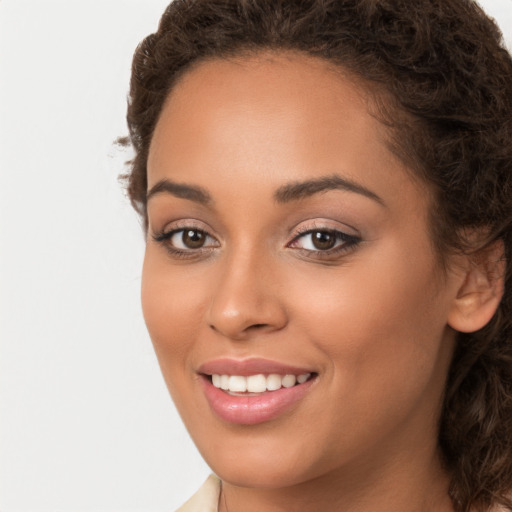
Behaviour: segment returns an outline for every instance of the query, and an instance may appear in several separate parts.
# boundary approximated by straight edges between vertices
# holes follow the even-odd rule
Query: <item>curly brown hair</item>
[[[504,46],[499,29],[473,0],[234,0],[175,0],[164,12],[157,32],[144,39],[134,54],[127,118],[131,144],[136,152],[126,179],[129,197],[146,224],[146,164],[153,131],[170,90],[183,73],[202,60],[256,53],[266,50],[290,50],[322,58],[351,72],[381,93],[381,116],[392,134],[392,149],[428,184],[436,200],[431,216],[432,238],[441,256],[453,251],[475,250],[462,235],[469,229],[485,230],[486,239],[478,248],[503,240],[506,262],[512,261],[512,59]],[[478,332],[460,335],[447,383],[439,431],[439,444],[452,479],[450,493],[456,511],[483,510],[499,504],[512,511],[512,265],[506,264],[505,294],[491,322]]]

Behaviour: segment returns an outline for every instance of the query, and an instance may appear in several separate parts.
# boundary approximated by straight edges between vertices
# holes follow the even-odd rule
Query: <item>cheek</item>
[[[175,269],[160,255],[148,247],[145,257],[142,276],[141,299],[143,312],[148,331],[165,378],[186,372],[189,352],[193,345],[192,341],[197,338],[197,332],[200,326],[201,311],[205,302],[205,286],[194,286],[194,280],[198,277],[190,275],[185,266]]]
[[[328,338],[354,339],[364,334],[370,344],[398,333],[420,333],[436,331],[446,324],[448,306],[438,282],[439,271],[428,244],[421,240],[410,251],[398,240],[390,239],[382,242],[370,250],[359,253],[345,265],[333,268],[331,273],[324,269],[302,272],[301,287],[309,293],[291,292],[290,296],[297,297],[302,310],[309,310],[311,314],[297,316],[312,319],[311,326],[316,326],[325,331]]]
[[[295,302],[295,318],[299,329],[324,355],[330,366],[329,373],[339,386],[347,385],[369,395],[380,396],[393,391],[407,392],[408,384],[411,397],[426,385],[436,371],[446,331],[446,320],[448,308],[447,296],[440,292],[436,279],[437,271],[429,247],[412,253],[391,242],[380,247],[376,258],[364,257],[364,264],[356,257],[345,266],[332,269],[332,273],[315,271],[314,273],[303,272],[300,289],[289,290]]]
[[[311,411],[311,416],[324,416],[325,438],[333,442],[340,437],[340,424],[347,442],[340,449],[346,458],[375,442],[377,429],[384,438],[392,439],[398,425],[409,423],[415,427],[403,433],[414,447],[419,438],[417,433],[436,428],[428,422],[437,418],[446,375],[454,343],[445,329],[445,305],[432,278],[435,274],[429,260],[422,261],[419,254],[416,267],[398,258],[400,251],[393,251],[388,261],[384,260],[384,251],[377,262],[360,267],[355,265],[337,269],[327,278],[303,273],[302,292],[297,289],[289,290],[295,301],[294,318],[296,319],[298,336],[314,347],[325,363],[323,377],[326,389],[330,390],[330,403],[344,404],[339,407],[323,407],[321,411]],[[332,451],[332,457],[340,456],[339,452]]]

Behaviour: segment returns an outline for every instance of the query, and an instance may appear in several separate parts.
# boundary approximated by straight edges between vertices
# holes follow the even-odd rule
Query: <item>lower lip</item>
[[[202,381],[204,390],[208,403],[215,414],[226,422],[242,425],[252,425],[273,420],[290,409],[306,395],[315,379],[311,378],[304,383],[290,387],[251,396],[233,396],[213,385],[208,377],[203,376]]]

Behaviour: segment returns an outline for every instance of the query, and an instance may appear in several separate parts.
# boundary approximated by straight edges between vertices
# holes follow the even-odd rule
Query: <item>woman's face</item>
[[[432,459],[436,451],[437,421],[454,338],[447,319],[461,279],[453,270],[444,277],[434,254],[428,228],[429,194],[387,147],[385,127],[369,113],[366,90],[318,59],[290,54],[204,62],[189,71],[173,90],[161,114],[152,141],[148,163],[148,207],[149,229],[143,274],[142,295],[144,315],[168,388],[189,431],[206,461],[223,480],[242,486],[283,487],[338,473],[367,479],[384,467]]]

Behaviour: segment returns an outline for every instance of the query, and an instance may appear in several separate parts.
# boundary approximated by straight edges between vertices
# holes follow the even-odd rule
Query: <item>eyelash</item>
[[[350,235],[340,230],[318,226],[317,226],[300,229],[291,242],[286,246],[293,248],[293,244],[302,238],[315,233],[321,233],[328,234],[335,237],[335,243],[344,242],[338,245],[335,245],[332,249],[322,250],[317,250],[298,248],[296,250],[300,251],[304,254],[309,256],[313,254],[315,258],[322,259],[332,259],[333,257],[340,256],[356,248],[361,241],[360,237],[354,235]]]
[[[166,249],[173,257],[182,259],[191,258],[196,258],[211,251],[212,247],[205,247],[203,246],[196,249],[180,249],[175,247],[171,244],[171,240],[175,235],[189,231],[193,231],[201,234],[207,238],[214,239],[207,231],[193,225],[182,226],[177,227],[169,231],[163,231],[154,235],[153,236],[154,241],[165,246]]]
[[[300,229],[286,247],[299,251],[306,256],[318,259],[332,259],[356,248],[361,241],[360,237],[343,232],[335,229],[317,226]],[[153,235],[153,240],[158,243],[164,245],[167,251],[175,258],[191,259],[200,257],[206,254],[211,254],[212,249],[219,246],[202,246],[196,249],[181,249],[174,246],[170,243],[171,239],[176,235],[187,231],[193,231],[200,234],[208,239],[215,240],[207,231],[193,225],[187,225],[174,228],[168,232],[163,231]],[[334,236],[336,245],[332,248],[324,250],[316,250],[300,248],[301,247],[294,248],[293,245],[302,238],[315,233],[322,233]]]

